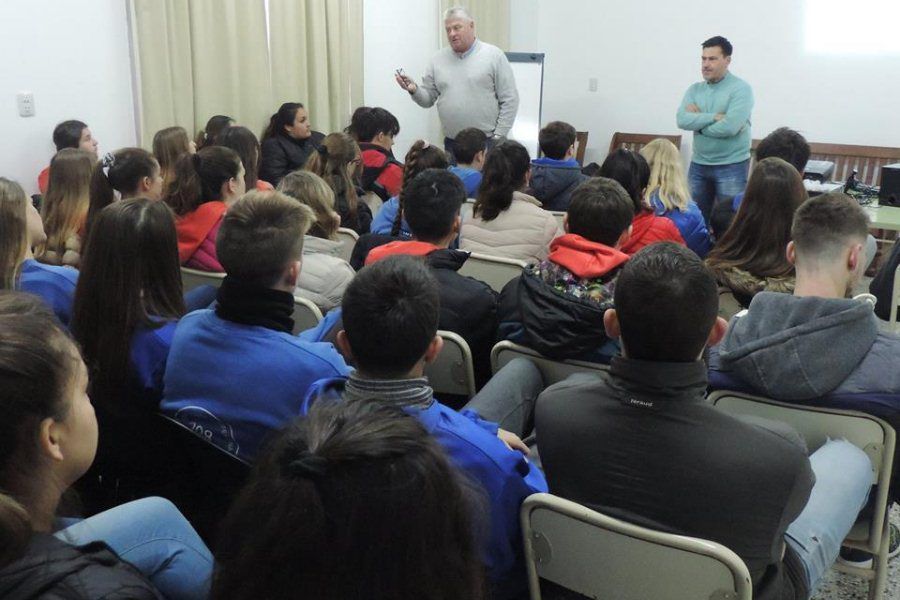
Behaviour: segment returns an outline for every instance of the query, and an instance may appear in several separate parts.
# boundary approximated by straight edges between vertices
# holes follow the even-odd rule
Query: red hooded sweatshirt
[[[390,256],[397,255],[425,256],[436,250],[440,250],[440,247],[430,243],[412,240],[413,241],[397,241],[393,242],[373,248],[368,254],[365,261],[366,266]]]
[[[216,235],[218,231],[218,226],[226,211],[226,205],[220,201],[212,201],[201,204],[195,211],[176,218],[176,226],[180,264],[185,264],[208,239],[212,244],[213,255]]]
[[[631,236],[621,248],[622,252],[632,255],[644,247],[657,242],[669,241],[685,245],[683,238],[673,221],[665,217],[656,216],[652,211],[645,210],[636,215],[632,223],[632,229]]]
[[[584,279],[593,279],[601,277],[622,265],[629,259],[628,255],[616,249],[603,244],[591,241],[579,235],[570,233],[556,238],[551,242],[548,260],[563,267],[578,277]]]

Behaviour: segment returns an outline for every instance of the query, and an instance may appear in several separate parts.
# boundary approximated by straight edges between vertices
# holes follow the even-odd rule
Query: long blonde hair
[[[26,208],[27,197],[22,187],[16,182],[0,177],[0,289],[11,290],[16,288],[19,272],[26,255],[28,242]]]
[[[657,138],[649,143],[640,150],[640,154],[645,158],[649,165],[651,170],[649,182],[645,194],[645,202],[649,204],[652,196],[656,192],[666,211],[676,209],[686,212],[691,198],[686,178],[684,173],[679,150],[672,142],[664,138]]]
[[[286,174],[278,185],[277,190],[311,208],[315,215],[315,221],[307,233],[312,236],[327,239],[335,239],[337,230],[340,225],[340,217],[335,211],[335,198],[333,190],[322,178],[310,171],[298,170]]]
[[[66,148],[58,152],[51,161],[49,183],[43,202],[41,214],[47,236],[44,252],[52,253],[60,258],[65,254],[68,240],[79,233],[85,223],[90,203],[90,187],[94,158],[89,152],[80,149]]]

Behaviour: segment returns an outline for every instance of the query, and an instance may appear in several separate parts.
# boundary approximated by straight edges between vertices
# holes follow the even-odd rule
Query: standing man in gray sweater
[[[455,7],[446,11],[444,18],[445,29],[450,46],[441,50],[432,58],[420,85],[400,70],[394,76],[399,85],[410,94],[413,100],[426,109],[436,103],[445,136],[444,147],[452,155],[455,136],[464,128],[473,127],[483,130],[489,138],[489,146],[505,138],[515,121],[519,100],[513,73],[505,54],[497,47],[476,39],[474,20],[464,8]]]

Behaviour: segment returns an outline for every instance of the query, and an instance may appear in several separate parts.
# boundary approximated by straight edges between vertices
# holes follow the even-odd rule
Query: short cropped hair
[[[574,127],[566,122],[559,121],[555,121],[548,124],[539,131],[539,146],[544,155],[550,159],[559,160],[563,159],[567,151],[576,142],[576,131]]]
[[[757,161],[772,157],[780,158],[791,164],[802,175],[812,152],[806,139],[798,132],[786,127],[782,127],[775,130],[761,140],[755,152],[755,156]]]
[[[624,348],[629,358],[661,362],[693,362],[697,359],[704,347],[718,314],[718,297],[716,280],[711,272],[693,251],[672,242],[663,242],[648,246],[633,255],[623,268],[617,279],[614,298]]]
[[[624,188],[616,181],[601,176],[585,180],[571,193],[571,201],[568,211],[568,232],[579,235],[591,241],[609,246],[613,246],[625,230],[631,225],[634,215],[633,204]]]
[[[440,301],[438,284],[422,258],[408,256],[391,256],[363,268],[348,285],[342,300],[342,315],[343,325],[352,354],[359,370],[367,375],[387,379],[403,378],[424,355],[438,328]]]
[[[715,36],[708,39],[701,44],[703,49],[719,46],[721,48],[724,56],[729,57],[732,55],[733,47],[729,40],[722,36]]]
[[[60,123],[54,128],[53,135],[53,141],[57,151],[67,148],[78,148],[83,130],[88,127],[87,124],[79,120],[68,120]]]
[[[856,200],[841,192],[834,191],[811,198],[803,203],[795,213],[790,234],[796,250],[798,262],[808,259],[818,258],[828,260],[835,259],[847,245],[854,242],[864,243],[868,234],[869,218]]]
[[[488,137],[484,132],[477,128],[466,128],[459,132],[454,141],[454,146],[453,153],[458,163],[465,164],[471,164],[474,160],[478,152],[486,151]]]
[[[216,241],[217,258],[229,276],[245,282],[269,287],[276,283],[290,262],[301,259],[303,238],[316,218],[310,209],[280,192],[271,191],[267,192],[252,191],[246,194],[231,206],[223,219]]]
[[[444,169],[427,169],[416,176],[408,185],[404,193],[404,214],[414,238],[426,242],[436,242],[451,233],[455,218],[459,215],[460,209],[466,198],[466,192],[461,180],[455,175]]]

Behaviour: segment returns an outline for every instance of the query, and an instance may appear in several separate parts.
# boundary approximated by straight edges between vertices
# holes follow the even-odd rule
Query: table
[[[900,208],[887,206],[870,205],[862,207],[871,220],[870,228],[874,229],[883,229],[896,231],[900,231]]]

